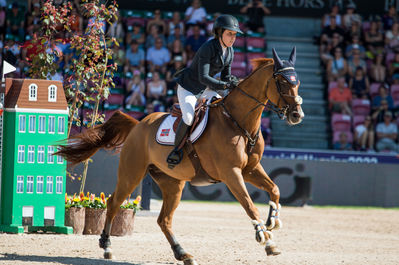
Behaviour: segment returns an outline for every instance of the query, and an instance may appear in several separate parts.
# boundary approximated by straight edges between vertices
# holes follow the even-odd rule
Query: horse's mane
[[[252,70],[253,68],[252,72],[253,72],[257,69],[262,66],[266,66],[274,63],[274,60],[270,58],[256,58],[251,60]]]

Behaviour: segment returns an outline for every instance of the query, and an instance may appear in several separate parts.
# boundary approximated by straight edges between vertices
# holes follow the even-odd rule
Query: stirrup
[[[167,159],[168,167],[171,169],[173,169],[176,165],[180,163],[183,157],[183,153],[182,149],[178,150],[174,149],[168,156]]]

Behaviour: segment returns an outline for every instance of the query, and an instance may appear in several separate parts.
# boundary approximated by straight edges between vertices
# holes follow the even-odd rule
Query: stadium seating
[[[373,98],[379,93],[378,90],[381,84],[376,82],[375,82],[371,84],[370,87],[370,97]]]
[[[332,115],[331,124],[333,131],[350,131],[351,129],[351,118],[349,115],[333,113],[335,114]]]
[[[352,110],[354,115],[366,115],[370,114],[370,109],[371,109],[370,105],[370,101],[367,99],[353,99],[352,102]]]
[[[333,143],[338,142],[339,140],[339,136],[342,132],[346,133],[348,137],[348,141],[349,143],[353,143],[353,135],[351,131],[347,131],[343,130],[344,131],[334,131],[333,136]]]
[[[391,86],[391,95],[393,99],[394,103],[395,106],[399,106],[399,85],[394,84],[394,85]]]
[[[352,122],[353,128],[356,128],[358,125],[363,123],[365,119],[365,116],[363,115],[355,115],[353,116],[353,120]]]

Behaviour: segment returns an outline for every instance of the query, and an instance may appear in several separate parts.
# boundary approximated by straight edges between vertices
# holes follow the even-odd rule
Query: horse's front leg
[[[233,168],[226,176],[225,184],[226,184],[237,200],[238,200],[245,210],[247,214],[251,219],[251,221],[255,229],[255,233],[256,239],[259,243],[266,246],[265,248],[267,255],[277,255],[281,253],[272,239],[272,233],[266,229],[264,221],[260,219],[259,211],[255,206],[247,191],[241,169],[237,168]]]
[[[269,213],[267,218],[266,225],[267,229],[270,230],[282,228],[282,222],[280,218],[280,214],[281,206],[279,203],[280,194],[278,186],[273,182],[264,170],[261,164],[259,162],[255,168],[249,171],[246,171],[243,173],[244,177],[244,181],[250,183],[259,189],[267,191],[270,197],[269,205],[270,205],[269,209]]]
[[[172,223],[173,215],[178,205],[179,205],[183,189],[185,185],[185,181],[175,179],[161,172],[155,174],[151,172],[151,175],[160,188],[162,192],[162,197],[163,201],[162,208],[157,221],[162,231],[165,235],[172,248],[175,258],[180,261],[183,261],[184,265],[198,265],[191,254],[187,253],[181,246],[175,237],[172,231]]]

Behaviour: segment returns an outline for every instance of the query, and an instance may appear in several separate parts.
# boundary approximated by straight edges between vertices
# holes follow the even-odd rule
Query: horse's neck
[[[264,107],[254,100],[240,91],[236,87],[226,99],[225,102],[226,107],[236,121],[253,136],[256,133],[260,125],[260,120]],[[266,92],[268,80],[272,77],[272,71],[264,69],[260,69],[254,73],[240,84],[240,88],[246,93],[257,99],[260,102],[266,104],[267,102]]]

